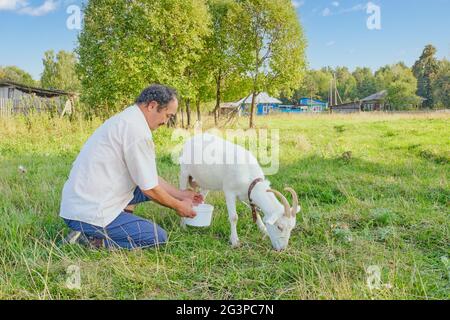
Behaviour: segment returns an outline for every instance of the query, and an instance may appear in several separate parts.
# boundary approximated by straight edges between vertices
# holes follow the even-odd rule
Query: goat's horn
[[[294,189],[290,188],[291,187],[287,187],[283,190],[290,192],[292,196],[293,201],[292,204],[291,213],[292,217],[295,217],[298,209],[298,197]]]
[[[278,191],[273,189],[270,189],[266,191],[269,192],[271,192],[280,197],[282,203],[284,207],[286,217],[290,215],[290,206],[286,198]]]

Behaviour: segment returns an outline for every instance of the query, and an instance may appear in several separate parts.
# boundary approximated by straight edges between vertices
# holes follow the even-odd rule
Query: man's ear
[[[156,101],[152,101],[150,102],[149,102],[147,106],[148,110],[151,110],[157,107],[157,105],[158,105]]]

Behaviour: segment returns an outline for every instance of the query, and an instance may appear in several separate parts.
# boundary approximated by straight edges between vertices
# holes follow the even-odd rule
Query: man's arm
[[[200,194],[196,192],[189,190],[180,190],[175,187],[169,183],[161,177],[158,177],[158,181],[160,186],[169,194],[173,197],[179,200],[189,199],[192,200],[194,205],[195,205],[199,204],[203,202],[203,196]]]
[[[178,214],[183,217],[187,217],[192,218],[196,216],[195,212],[192,208],[192,200],[188,199],[185,199],[181,201],[177,199],[168,193],[163,187],[159,185],[149,190],[143,190],[144,194],[149,197],[153,200],[164,206],[171,208],[177,211]]]
[[[159,185],[160,186],[170,195],[175,198],[179,200],[183,200],[182,193],[180,190],[173,186],[161,177],[159,175],[158,179]]]

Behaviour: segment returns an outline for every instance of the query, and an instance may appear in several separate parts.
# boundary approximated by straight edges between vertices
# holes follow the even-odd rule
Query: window
[[[8,88],[8,99],[12,99],[14,96],[14,88]]]

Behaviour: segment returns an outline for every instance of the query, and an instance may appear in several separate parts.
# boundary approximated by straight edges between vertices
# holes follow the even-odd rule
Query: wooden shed
[[[32,111],[35,112],[54,112],[60,114],[71,113],[73,108],[73,100],[75,96],[74,94],[60,90],[46,89],[29,86],[7,80],[0,80],[0,116],[22,113],[23,114],[27,114]]]
[[[355,101],[355,102],[344,103],[342,104],[331,106],[330,105],[330,109],[331,113],[351,113],[360,112],[361,110],[361,104],[359,101]]]
[[[364,111],[382,111],[386,109],[386,104],[385,100],[387,95],[387,91],[383,89],[383,91],[378,92],[367,97],[362,99],[361,102],[361,110]]]
[[[387,90],[382,91],[378,92],[362,99],[363,100],[336,105],[330,107],[331,112],[340,113],[350,113],[359,112],[384,111],[388,109],[388,105],[386,102]]]

